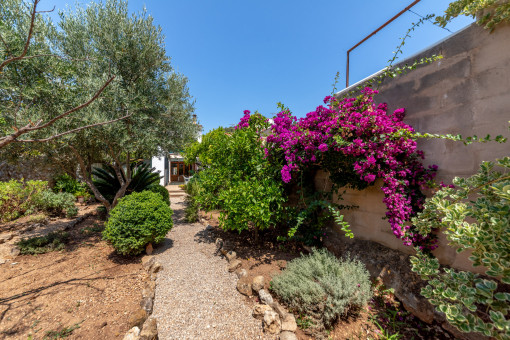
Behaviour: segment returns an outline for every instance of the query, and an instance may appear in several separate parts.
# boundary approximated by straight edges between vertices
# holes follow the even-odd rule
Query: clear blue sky
[[[228,126],[238,123],[244,109],[256,110],[269,117],[277,111],[276,103],[280,101],[290,108],[296,116],[303,116],[322,103],[322,99],[331,92],[336,72],[340,70],[341,76],[337,88],[343,90],[345,83],[346,51],[413,1],[396,1],[366,0],[362,1],[320,0],[193,0],[129,0],[129,6],[132,11],[138,11],[145,6],[157,24],[161,26],[166,37],[166,49],[175,69],[189,78],[190,91],[196,102],[196,113],[206,132],[219,126]],[[351,84],[384,68],[407,29],[420,19],[416,14],[407,12],[351,53],[350,80]],[[402,59],[415,53],[452,34],[430,23],[426,23],[417,29],[406,43]],[[411,9],[422,16],[431,13],[440,14],[447,8],[448,0],[423,0]],[[75,2],[71,0],[42,0],[39,9],[49,9],[55,5],[57,10]],[[453,33],[471,23],[473,19],[463,17],[456,20],[448,27]],[[81,5],[90,2],[81,0]]]

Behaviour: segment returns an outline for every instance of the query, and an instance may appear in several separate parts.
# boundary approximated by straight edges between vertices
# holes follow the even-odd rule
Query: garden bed
[[[331,330],[321,335],[309,328],[311,322],[303,315],[295,315],[298,326],[296,333],[299,340],[310,339],[402,339],[454,339],[451,335],[446,332],[437,324],[426,324],[405,310],[400,302],[394,297],[393,293],[378,282],[374,282],[374,297],[359,315],[348,315],[337,322]],[[239,234],[235,232],[225,232],[219,226],[218,220],[219,214],[215,212],[209,213],[200,212],[201,222],[212,226],[216,237],[223,239],[227,248],[235,249],[238,259],[242,261],[242,266],[248,273],[248,283],[256,276],[261,275],[265,278],[265,287],[267,291],[272,277],[286,267],[288,261],[300,256],[300,253],[307,253],[310,248],[294,243],[278,243],[269,241],[269,235],[262,233],[258,244],[254,244],[250,234],[246,232]],[[256,295],[245,299],[247,304],[254,306],[258,301]]]
[[[141,260],[137,257],[122,257],[115,254],[113,248],[100,238],[103,223],[90,207],[81,206],[80,215],[85,209],[90,214],[81,222],[70,226],[64,231],[69,234],[62,250],[35,255],[19,255],[0,264],[0,339],[50,339],[73,335],[69,338],[104,339],[122,339],[127,330],[131,328],[130,319],[139,306],[141,299],[141,291],[146,274],[142,269]],[[27,223],[9,223],[9,233],[17,234]],[[37,226],[29,233],[34,233],[50,224],[58,223],[59,219]],[[5,232],[8,226],[2,225],[0,229]],[[26,237],[27,233],[20,235]]]

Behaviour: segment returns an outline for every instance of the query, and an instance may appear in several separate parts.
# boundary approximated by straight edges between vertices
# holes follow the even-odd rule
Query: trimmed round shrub
[[[103,232],[103,238],[111,243],[118,253],[125,255],[136,255],[141,253],[149,243],[160,243],[173,225],[172,218],[172,211],[166,202],[164,202],[160,194],[148,191],[144,191],[139,193],[135,192],[120,199],[118,204],[110,212],[110,216],[108,220],[105,224],[105,228]]]
[[[277,295],[291,308],[312,318],[319,329],[331,326],[339,316],[358,311],[367,303],[372,296],[371,284],[368,272],[362,262],[348,257],[340,260],[325,249],[314,250],[311,254],[297,258],[289,262],[287,268],[279,274],[273,277],[271,284],[271,289]]]
[[[163,201],[170,205],[170,198],[168,190],[163,186],[158,184],[154,185],[151,185],[148,189],[149,191],[154,192],[160,194],[163,199]]]

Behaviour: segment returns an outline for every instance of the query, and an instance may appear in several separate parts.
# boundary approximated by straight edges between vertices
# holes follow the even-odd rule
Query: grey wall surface
[[[492,33],[474,24],[408,60],[408,64],[420,58],[435,55],[442,55],[443,59],[420,67],[406,74],[385,81],[379,89],[380,94],[375,97],[377,102],[387,102],[390,110],[402,107],[406,108],[406,117],[404,121],[421,133],[476,135],[480,137],[489,134],[493,136],[500,135],[510,138],[509,130],[510,110],[510,25],[500,26]],[[501,157],[510,155],[510,143],[502,144],[494,143],[463,145],[464,143],[433,139],[435,140],[419,140],[419,148],[425,151],[425,165],[435,164],[439,166],[437,180],[449,183],[456,176],[468,176],[474,174],[482,161],[489,161]],[[356,238],[373,241],[408,254],[413,253],[412,248],[403,246],[393,235],[388,222],[382,219],[386,210],[382,201],[383,195],[377,186],[363,191],[348,190],[342,203],[359,205],[359,209],[345,213],[346,220],[350,222]],[[440,235],[440,246],[436,253],[441,263],[463,270],[474,270],[467,259],[468,253],[456,254],[455,250],[447,246],[445,238]],[[319,173],[315,179],[316,184],[322,186],[328,183],[327,173]],[[336,95],[341,96],[347,89]]]

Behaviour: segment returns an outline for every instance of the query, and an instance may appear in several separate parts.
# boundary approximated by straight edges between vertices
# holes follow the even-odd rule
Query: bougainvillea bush
[[[366,87],[358,98],[346,98],[338,102],[334,97],[326,97],[324,101],[327,106],[320,106],[314,111],[309,113],[303,118],[297,119],[286,108],[277,114],[271,127],[272,134],[267,137],[267,143],[264,150],[266,157],[276,163],[283,164],[280,171],[283,183],[291,183],[297,179],[302,171],[310,167],[318,167],[328,171],[333,182],[341,187],[348,186],[358,189],[373,185],[377,178],[382,179],[382,190],[385,195],[384,202],[388,209],[386,216],[396,237],[402,239],[405,245],[416,245],[424,249],[432,249],[436,246],[433,234],[423,236],[416,232],[407,222],[422,209],[425,197],[421,190],[430,185],[438,166],[424,167],[421,161],[424,157],[423,152],[417,149],[416,141],[408,136],[415,132],[413,128],[403,122],[405,110],[400,108],[389,114],[386,103],[375,105],[373,96],[379,92]],[[410,132],[405,135],[402,131]]]

